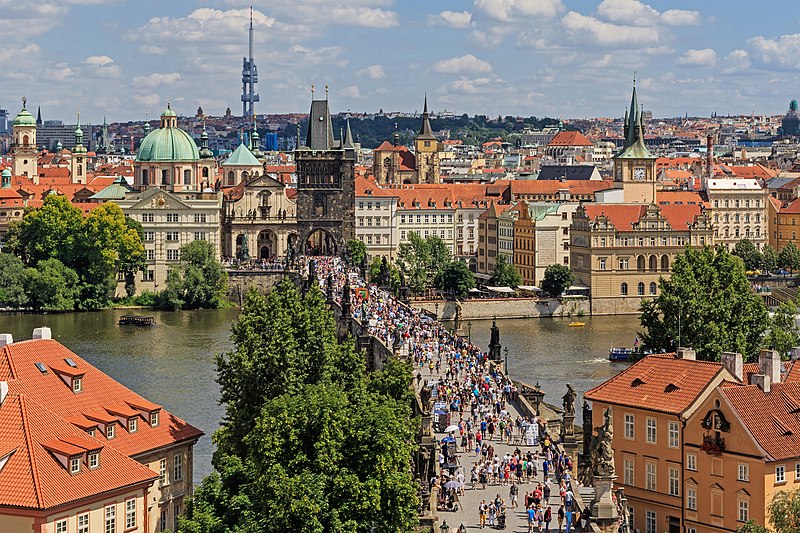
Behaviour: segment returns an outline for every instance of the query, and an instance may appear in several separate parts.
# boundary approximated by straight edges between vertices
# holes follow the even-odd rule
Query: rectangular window
[[[159,425],[159,411],[155,411],[150,413],[150,423],[151,427],[155,427]]]
[[[749,481],[749,465],[740,463],[738,466],[738,481]]]
[[[149,261],[154,261],[155,259],[155,250],[151,249],[147,249],[146,252],[146,259]]]
[[[780,466],[776,466],[775,473],[775,483],[784,483],[785,481],[785,466],[783,465],[778,465]]]
[[[180,258],[180,251],[177,249],[169,249],[165,252],[167,252],[167,260],[170,261],[178,261]]]
[[[632,459],[625,458],[623,463],[624,467],[624,482],[626,485],[633,486],[635,485],[635,479],[634,460]]]
[[[173,472],[174,474],[173,478],[175,481],[179,481],[183,479],[183,454],[174,454]]]
[[[55,523],[55,533],[67,533],[68,529],[67,528],[67,520],[61,520]]]
[[[207,240],[206,233],[204,232],[195,232],[194,235],[194,240],[196,241],[203,240],[203,241]]]
[[[672,422],[672,420],[669,424],[668,433],[669,433],[668,437],[668,446],[675,448],[679,447],[679,426],[677,422]]]
[[[89,533],[89,513],[77,516],[77,533]]]
[[[406,232],[405,230],[401,230],[401,234],[400,236],[401,240],[405,240],[406,238]]]
[[[105,508],[105,533],[116,533],[116,509],[113,505]]]
[[[73,475],[80,472],[81,457],[80,456],[70,457],[70,471]]]
[[[144,231],[143,234],[143,240],[146,241],[154,241],[155,239],[155,232],[151,231]]]
[[[154,222],[154,214],[152,213],[143,213],[142,216],[142,222],[150,222],[150,223]]]
[[[181,503],[175,503],[174,506],[174,531],[177,531],[179,523],[178,519],[181,513]]]
[[[749,502],[745,500],[739,500],[738,505],[738,522],[747,522],[749,519]]]
[[[131,529],[137,527],[136,499],[130,499],[125,501],[126,517],[126,529]]]
[[[405,224],[406,220],[405,215],[401,215],[400,219],[400,223],[403,224]]]
[[[634,415],[626,413],[624,420],[624,428],[625,432],[624,435],[626,439],[635,439],[635,428]]]
[[[161,458],[159,464],[159,486],[163,486],[167,484],[167,462],[166,458]]]
[[[656,514],[654,511],[646,510],[646,533],[657,533],[656,520]]]
[[[686,506],[688,510],[697,511],[697,492],[696,488],[687,488],[687,502]]]
[[[179,219],[179,215],[176,213],[167,213],[166,215],[166,219],[167,223],[177,223]]]
[[[646,490],[656,491],[656,464],[648,462],[646,465]]]
[[[109,423],[106,428],[106,435],[107,439],[113,439],[115,436],[115,423]]]
[[[677,468],[671,467],[669,469],[669,494],[672,496],[679,496],[679,472]]]
[[[207,215],[203,213],[195,213],[194,216],[194,222],[197,223],[206,223],[207,221]]]
[[[88,456],[88,465],[90,469],[98,468],[99,464],[99,453],[97,452],[91,452]]]
[[[167,510],[165,509],[161,509],[160,513],[159,526],[159,531],[164,531],[167,527]]]
[[[178,241],[179,239],[179,233],[177,232],[166,232],[166,240],[169,241]]]
[[[128,429],[129,433],[133,433],[137,431],[138,427],[138,417],[134,416],[135,417],[131,417],[128,421]]]
[[[646,423],[646,439],[647,443],[655,444],[657,438],[656,429],[656,425],[657,421],[653,418],[647,418]]]
[[[796,463],[795,466],[795,479],[796,481],[800,481],[800,463]]]
[[[74,377],[72,383],[73,392],[81,392],[82,390],[82,378],[78,377]]]
[[[690,453],[688,455],[687,453],[686,464],[687,470],[693,471],[697,471],[697,458],[696,454]]]
[[[600,258],[599,261],[599,270],[606,270],[606,259],[604,258]]]

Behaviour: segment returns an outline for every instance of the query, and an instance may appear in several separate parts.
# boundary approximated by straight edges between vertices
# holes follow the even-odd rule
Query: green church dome
[[[185,131],[177,127],[177,116],[168,104],[167,109],[161,114],[161,127],[149,132],[142,141],[137,156],[137,161],[163,162],[168,161],[196,161],[200,159],[198,148],[192,137]]]
[[[36,121],[34,118],[26,108],[26,98],[23,97],[23,105],[22,109],[15,118],[13,122],[13,126],[36,126]]]

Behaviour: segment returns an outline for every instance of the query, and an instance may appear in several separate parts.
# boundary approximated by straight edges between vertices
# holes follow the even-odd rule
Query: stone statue
[[[377,284],[380,286],[384,286],[388,284],[389,270],[386,257],[383,255],[381,266],[380,265],[379,278]]]
[[[604,422],[602,425],[595,428],[596,435],[592,438],[591,452],[593,471],[592,470],[593,477],[603,476],[604,477],[612,477],[615,475],[614,452],[612,447],[613,435],[612,408],[610,407],[603,412]]]
[[[574,403],[577,396],[576,392],[571,384],[567,384],[567,391],[562,398],[562,404],[564,412],[564,415],[573,416],[574,418],[575,412],[575,407]]]
[[[429,405],[432,394],[432,389],[430,385],[426,384],[421,387],[420,392],[420,398],[422,406],[424,412],[429,412]]]

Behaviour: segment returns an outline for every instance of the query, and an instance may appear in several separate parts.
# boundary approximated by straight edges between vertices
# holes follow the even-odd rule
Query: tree
[[[75,271],[65,265],[57,259],[53,258],[37,262],[36,268],[28,268],[25,272],[25,290],[28,297],[30,306],[36,311],[69,311],[74,309],[79,292],[79,279]]]
[[[765,347],[778,351],[783,359],[788,359],[791,348],[800,345],[800,333],[796,321],[796,317],[798,310],[797,305],[793,302],[789,301],[780,304],[770,321],[770,329],[764,340]]]
[[[215,256],[214,248],[208,241],[199,240],[180,246],[180,263],[170,269],[167,278],[167,287],[164,298],[167,307],[192,309],[203,308],[218,308],[226,304],[227,274]]]
[[[565,289],[572,285],[575,279],[574,273],[568,266],[559,264],[553,264],[546,268],[540,288],[552,296],[557,297],[561,295]]]
[[[494,272],[493,271],[492,283],[497,286],[506,286],[514,288],[518,287],[522,282],[522,278],[512,263],[509,263],[504,255],[497,255]]]
[[[800,269],[800,252],[793,242],[789,241],[780,252],[778,256],[778,263],[780,267],[787,268],[791,271]]]
[[[778,263],[778,254],[774,248],[769,245],[766,245],[763,250],[762,255],[762,259],[761,268],[768,272],[772,272],[777,269]]]
[[[438,271],[451,261],[451,254],[445,242],[437,236],[429,236],[424,239],[415,232],[409,232],[407,242],[400,243],[398,252],[397,263],[400,270],[403,274],[410,289],[417,294],[432,286]]]
[[[348,260],[352,266],[361,266],[366,257],[367,252],[366,245],[361,240],[355,239],[351,239],[345,242],[345,249]]]
[[[758,270],[763,262],[762,254],[761,254],[756,246],[748,239],[743,239],[736,243],[732,252],[735,256],[740,257],[744,262],[745,268],[747,271]]]
[[[213,461],[215,470],[196,491],[180,521],[179,532],[310,531],[411,531],[416,524],[417,494],[408,468],[417,425],[411,420],[410,393],[411,371],[409,365],[390,361],[384,370],[367,376],[363,359],[351,341],[337,342],[332,314],[325,306],[325,297],[316,286],[302,296],[290,281],[283,281],[265,297],[252,289],[233,328],[234,350],[217,357],[218,379],[227,413],[214,437],[217,448]]]
[[[737,527],[736,533],[768,533],[768,530],[764,526],[757,523],[752,518],[750,520],[738,528]]]
[[[456,260],[448,263],[439,271],[435,279],[435,284],[437,288],[450,292],[457,298],[464,298],[468,293],[470,289],[475,287],[475,279],[465,262]]]
[[[25,268],[23,262],[17,257],[11,254],[4,253],[0,253],[0,305],[3,305],[15,308],[24,307],[29,302],[25,291]]]
[[[776,533],[795,533],[800,531],[800,491],[796,490],[792,491],[782,491],[775,494],[772,500],[767,507],[773,528]]]
[[[119,265],[119,271],[124,273],[126,295],[131,298],[135,293],[135,284],[136,274],[140,271],[144,270],[146,263],[146,254],[143,246],[134,246],[132,233],[126,232],[130,240],[123,244],[120,250]],[[138,221],[126,216],[125,221],[127,227],[138,235],[139,244],[143,243],[144,235],[143,226]]]
[[[42,207],[26,212],[16,229],[16,234],[14,238],[15,253],[22,258],[27,266],[34,266],[41,260],[56,259],[68,266],[74,265],[76,257],[80,254],[80,240],[82,235],[83,217],[81,210],[71,204],[69,200],[63,195],[51,194],[45,198]]]
[[[645,347],[655,351],[674,351],[678,344],[694,347],[700,359],[717,361],[724,350],[738,352],[751,359],[756,356],[763,342],[763,335],[769,324],[769,317],[761,297],[753,293],[745,274],[743,262],[733,257],[724,247],[689,249],[675,258],[670,280],[660,279],[660,294],[651,300],[647,299],[642,302],[640,321],[644,331],[639,334]]]

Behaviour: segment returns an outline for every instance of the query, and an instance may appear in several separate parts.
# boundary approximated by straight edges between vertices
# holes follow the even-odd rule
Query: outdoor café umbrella
[[[462,483],[459,482],[455,480],[451,480],[446,483],[445,482],[444,488],[449,489],[457,489],[461,488]]]
[[[459,429],[458,425],[450,425],[443,431],[446,433],[455,432],[459,430]]]

